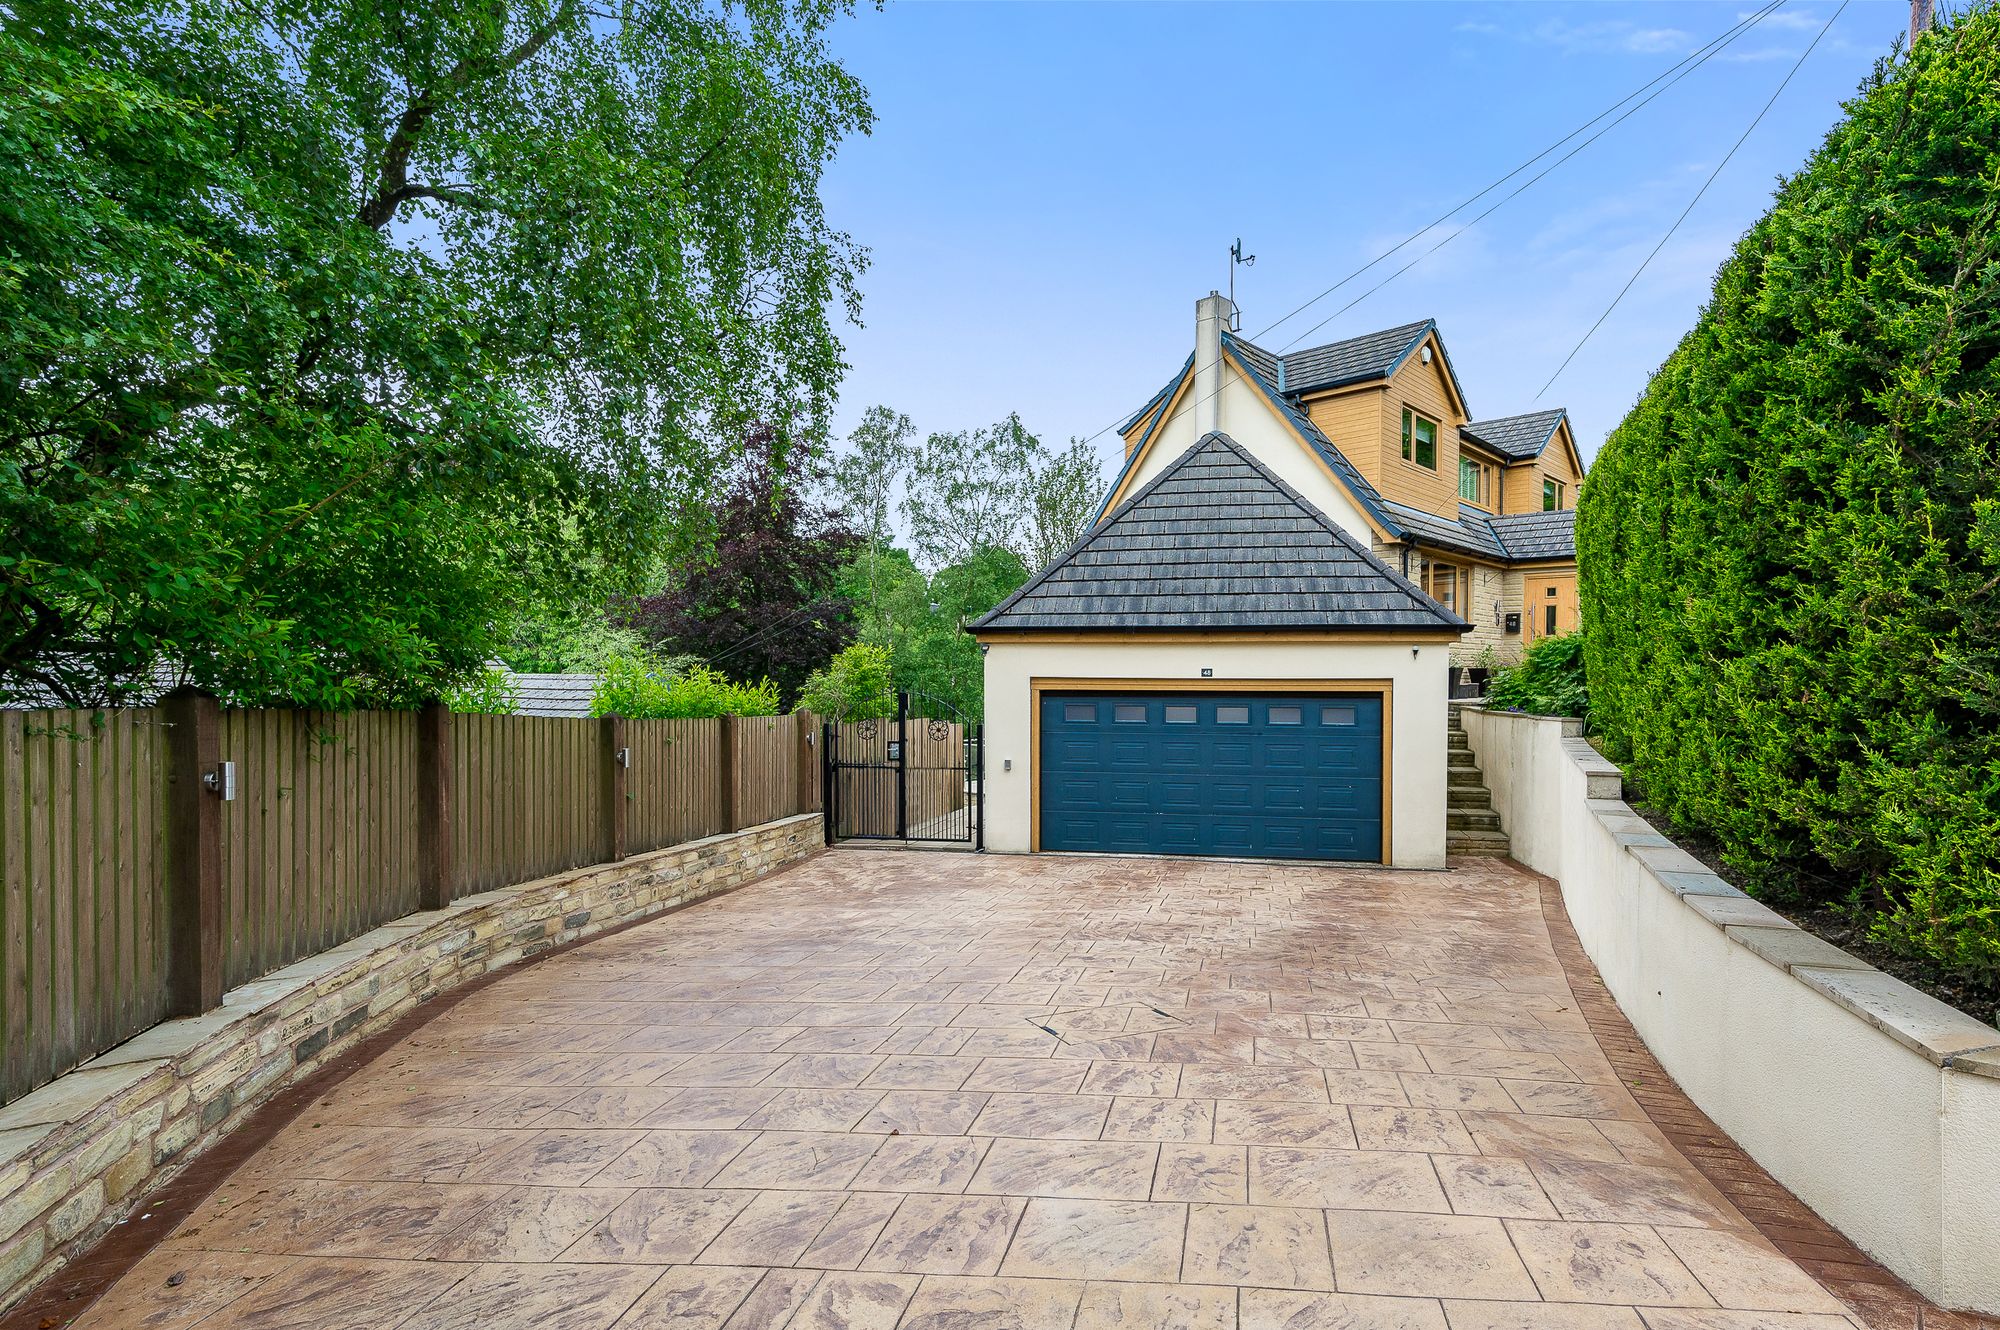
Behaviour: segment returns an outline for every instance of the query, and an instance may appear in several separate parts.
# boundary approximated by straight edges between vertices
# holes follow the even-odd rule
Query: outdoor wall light
[[[1003,759],[1003,771],[1011,771],[1012,767],[1012,762],[1011,758]]]
[[[615,759],[618,765],[622,768],[629,769],[631,762],[630,747],[621,747],[616,750]]]
[[[217,763],[213,769],[203,774],[203,785],[211,792],[217,794],[223,801],[233,801],[236,797],[236,768],[234,762],[225,760]]]

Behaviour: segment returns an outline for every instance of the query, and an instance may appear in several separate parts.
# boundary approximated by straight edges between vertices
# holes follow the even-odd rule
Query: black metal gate
[[[888,840],[939,846],[960,845],[983,850],[983,726],[952,717],[950,707],[906,691],[898,693],[895,716],[823,725],[823,804],[826,844],[847,840]]]

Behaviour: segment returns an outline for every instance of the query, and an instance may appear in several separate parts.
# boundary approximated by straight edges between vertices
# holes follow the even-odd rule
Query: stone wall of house
[[[227,993],[223,1007],[199,1017],[165,1022],[0,1110],[0,1310],[7,1308],[118,1222],[130,1220],[142,1198],[175,1175],[270,1097],[435,996],[524,958],[716,894],[803,859],[823,846],[821,815],[812,813],[469,897],[442,910],[408,916]]]
[[[1473,626],[1450,651],[1452,665],[1464,667],[1514,664],[1521,658],[1523,635],[1505,633],[1504,615],[1522,611],[1522,578],[1519,572],[1453,558],[1445,560],[1471,572],[1471,584],[1457,611]],[[1371,551],[1394,571],[1421,586],[1430,553],[1424,549],[1408,550],[1407,574],[1404,563],[1406,547],[1372,536]]]

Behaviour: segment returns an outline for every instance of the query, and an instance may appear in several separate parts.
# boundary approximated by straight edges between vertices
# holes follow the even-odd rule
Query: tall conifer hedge
[[[1593,719],[1652,799],[1679,822],[1714,834],[1735,864],[1770,890],[1838,895],[1856,884],[1883,940],[1954,969],[2000,976],[2000,363],[2000,9],[1983,0],[1875,70],[1830,135],[1719,270],[1710,304],[1605,446],[1581,495],[1577,536]]]

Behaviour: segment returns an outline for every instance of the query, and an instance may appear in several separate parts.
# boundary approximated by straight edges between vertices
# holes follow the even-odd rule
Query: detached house
[[[1446,850],[1446,735],[1449,693],[1472,669],[1517,658],[1523,644],[1576,626],[1573,506],[1584,471],[1563,410],[1474,420],[1435,324],[1425,321],[1280,356],[1235,334],[1231,302],[1214,293],[1197,304],[1196,349],[1179,372],[1122,427],[1126,458],[1090,533],[972,628],[986,653],[986,845],[995,851],[1131,851],[1354,860],[1414,867],[1442,866]]]

